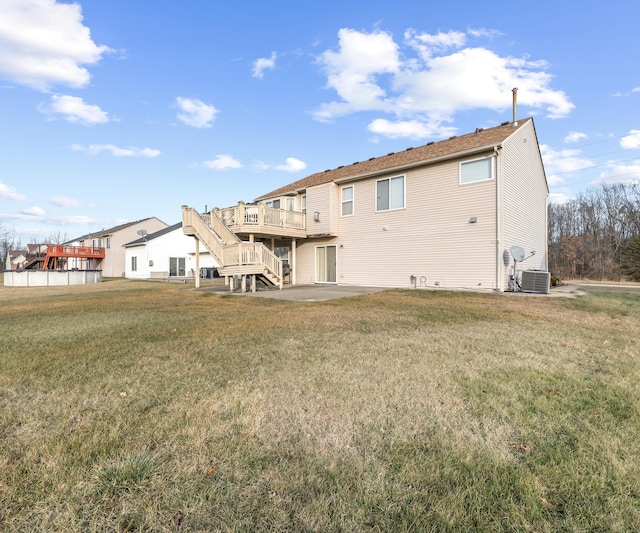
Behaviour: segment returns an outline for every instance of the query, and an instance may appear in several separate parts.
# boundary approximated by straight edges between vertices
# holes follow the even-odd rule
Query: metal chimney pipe
[[[517,87],[512,89],[513,97],[513,127],[515,127],[518,125],[517,118],[517,93],[518,89]]]

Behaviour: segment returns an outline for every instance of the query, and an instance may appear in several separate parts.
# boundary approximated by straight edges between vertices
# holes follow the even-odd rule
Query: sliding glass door
[[[318,246],[316,249],[316,283],[337,283],[337,257],[336,246]]]

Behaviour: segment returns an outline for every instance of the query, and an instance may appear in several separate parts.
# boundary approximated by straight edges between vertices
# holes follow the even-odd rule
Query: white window
[[[295,198],[293,197],[289,197],[285,198],[285,209],[289,211],[294,211],[295,207]]]
[[[136,272],[137,270],[137,258],[138,257],[135,256],[131,257],[131,268],[132,272]]]
[[[107,237],[106,240],[106,248],[109,249],[111,248],[111,237]]]
[[[302,213],[306,213],[306,195],[302,195],[304,196],[301,196],[301,211]]]
[[[346,186],[341,189],[341,200],[342,204],[341,211],[342,216],[348,216],[354,214],[354,186]]]
[[[280,208],[280,199],[275,199],[277,200],[267,201],[266,201],[265,205],[268,207],[272,207],[278,209]]]
[[[376,193],[377,197],[376,206],[376,211],[400,209],[405,208],[405,176],[401,176],[392,178],[379,180],[376,183]]]
[[[484,158],[460,163],[460,184],[464,184],[482,181],[491,180],[493,176],[493,157],[486,157]]]
[[[169,276],[185,276],[185,257],[170,257],[169,268]]]
[[[92,244],[93,247],[102,247],[102,239],[93,239]]]

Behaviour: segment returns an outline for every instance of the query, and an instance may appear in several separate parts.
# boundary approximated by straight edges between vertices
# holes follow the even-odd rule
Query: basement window
[[[460,163],[460,184],[465,184],[489,180],[493,179],[493,157],[485,157],[485,158],[468,161]]]

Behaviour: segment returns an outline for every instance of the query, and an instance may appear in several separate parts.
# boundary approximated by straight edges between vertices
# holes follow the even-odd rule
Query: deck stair
[[[201,215],[195,209],[182,205],[182,226],[184,234],[192,236],[202,243],[219,264],[218,273],[226,278],[238,276],[261,276],[281,289],[283,285],[283,270],[281,260],[261,242],[243,242],[227,226],[215,211]]]

